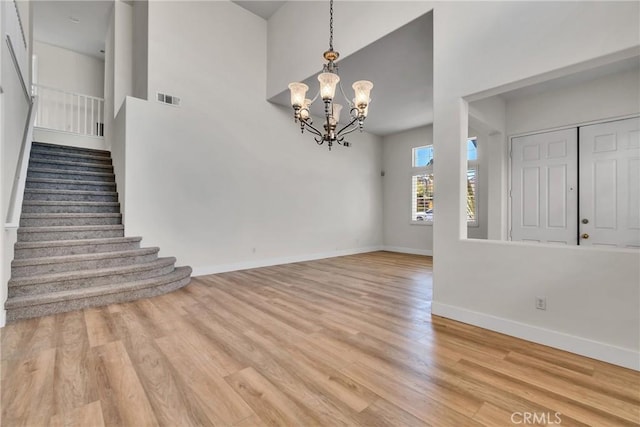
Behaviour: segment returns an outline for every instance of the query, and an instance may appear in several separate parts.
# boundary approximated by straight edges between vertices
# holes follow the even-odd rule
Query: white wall
[[[287,89],[288,82],[301,81],[320,71],[323,63],[322,53],[328,49],[328,31],[329,11],[328,2],[320,1],[289,1],[280,7],[268,21],[267,54],[267,98],[271,98]],[[339,1],[334,4],[335,50],[339,51],[342,59],[433,9],[433,1]]]
[[[126,97],[133,94],[133,6],[120,0],[115,0],[114,5],[113,24],[113,65],[114,69],[113,88],[113,96],[114,118],[122,105]],[[165,30],[168,33],[172,35],[174,30],[169,31]]]
[[[640,113],[640,73],[639,68],[629,70],[623,71],[565,87],[553,89],[532,95],[519,96],[512,99],[508,99],[506,104],[507,118],[507,134],[512,135],[549,129],[563,126],[579,124],[602,119],[620,117]]]
[[[428,125],[383,137],[383,170],[385,174],[383,181],[383,240],[385,249],[398,252],[433,255],[433,225],[420,222],[410,221],[411,215],[411,177],[414,172],[412,165],[412,148],[433,144],[433,125]],[[487,239],[487,233],[488,154],[484,152],[488,149],[489,137],[486,132],[470,128],[469,137],[476,136],[478,139],[479,166],[478,179],[478,226],[468,226],[468,234],[469,238]],[[437,189],[435,199],[439,197]],[[436,177],[436,187],[438,181]]]
[[[132,95],[142,99],[147,99],[148,81],[148,0],[140,0],[133,2],[132,15],[132,35],[133,39],[132,60]]]
[[[433,255],[433,226],[411,221],[411,178],[413,170],[412,165],[412,148],[433,144],[432,131],[432,125],[426,126],[383,137],[383,169],[385,173],[383,180],[383,240],[386,249],[401,252],[415,253],[429,255]]]
[[[0,233],[0,304],[3,304],[0,308],[0,327],[5,326],[6,316],[6,312],[4,309],[4,303],[7,297],[8,286],[7,283],[8,278],[5,276],[7,268],[5,254],[5,232]],[[5,215],[6,213],[4,199],[4,174],[0,172],[0,190],[3,195],[0,201],[0,214]],[[0,35],[3,35],[5,30],[4,21],[4,4],[0,2]],[[4,129],[4,94],[0,92],[0,123]],[[3,69],[4,59],[0,47],[0,87],[4,86]],[[4,161],[4,132],[0,131],[0,161]]]
[[[489,168],[488,164],[489,156],[489,143],[490,145],[489,135],[485,132],[469,126],[468,137],[476,137],[478,161],[478,166],[476,188],[476,202],[477,216],[478,220],[476,225],[467,227],[467,238],[483,239],[487,239],[488,207],[488,200]]]
[[[0,85],[4,91],[0,95],[0,142],[0,188],[1,192],[0,205],[0,212],[4,224],[10,203],[14,180],[19,157],[29,104],[4,38],[7,29],[6,24],[7,15],[16,13],[12,2],[0,2],[0,16],[2,40],[0,44]],[[5,320],[4,302],[7,296],[7,283],[10,277],[10,264],[13,257],[13,245],[16,239],[16,229],[6,229],[4,225],[0,238],[1,247],[0,270],[0,326],[4,326]],[[12,34],[12,40],[18,40],[16,34]]]
[[[90,56],[52,45],[39,41],[35,41],[33,50],[38,59],[37,63],[38,73],[38,84],[67,91],[99,97],[104,97],[104,61]]]
[[[108,147],[112,147],[114,135],[114,120],[126,98],[134,93],[134,64],[137,65],[138,74],[146,72],[141,65],[145,61],[139,58],[134,61],[134,41],[136,50],[139,55],[145,48],[145,39],[133,40],[134,6],[119,0],[115,0],[105,40],[105,70],[104,87],[105,109],[105,142]],[[135,84],[139,93],[146,93],[146,89],[139,87],[147,77],[136,78]],[[144,8],[136,2],[137,14],[137,23],[141,24]],[[136,35],[141,36],[144,30],[136,29]]]
[[[508,153],[506,133],[506,101],[498,95],[488,98],[469,103],[469,136],[475,135],[479,136],[479,151],[480,169],[479,173],[480,199],[480,227],[475,229],[467,228],[467,238],[486,238],[494,240],[506,240],[508,227],[508,199],[507,195],[508,187]]]
[[[115,115],[114,110],[114,92],[115,54],[114,50],[115,44],[115,36],[114,32],[115,24],[115,5],[110,17],[106,36],[105,37],[105,57],[104,92],[104,139],[107,146],[111,148],[112,142],[113,129]]]
[[[123,195],[126,235],[143,235],[145,245],[160,245],[162,255],[177,255],[179,264],[190,264],[198,274],[379,248],[382,242],[381,142],[379,138],[366,134],[354,134],[352,148],[335,147],[333,151],[317,146],[310,135],[301,135],[288,110],[266,103],[266,22],[231,2],[192,2],[186,7],[178,2],[149,2],[149,93],[160,91],[179,96],[183,101],[179,108],[127,97],[125,141],[115,138],[113,143],[126,145],[113,150],[116,169],[125,169],[126,183],[118,186]]]
[[[461,239],[465,232],[462,204],[464,200],[464,155],[460,142],[466,137],[468,118],[466,105],[462,98],[527,79],[537,75],[567,68],[606,55],[610,59],[627,55],[629,50],[638,48],[639,3],[589,2],[440,2],[434,13],[435,114],[434,123],[435,173],[438,177],[438,221],[434,233],[434,250],[437,255],[434,265],[434,313],[637,369],[640,332],[640,275],[637,252],[579,248]],[[535,296],[547,296],[547,311],[539,311],[534,308]],[[481,62],[482,67],[467,67]]]

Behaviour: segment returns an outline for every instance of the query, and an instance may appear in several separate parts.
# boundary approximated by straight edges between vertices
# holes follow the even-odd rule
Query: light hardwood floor
[[[430,315],[431,287],[431,258],[382,252],[366,254],[199,277],[181,291],[150,299],[17,322],[2,329],[2,425],[54,426],[147,425],[181,426],[198,425],[243,426],[328,426],[351,425],[374,426],[505,426],[544,421],[564,426],[587,425],[599,426],[636,425],[640,422],[640,377],[639,373]]]

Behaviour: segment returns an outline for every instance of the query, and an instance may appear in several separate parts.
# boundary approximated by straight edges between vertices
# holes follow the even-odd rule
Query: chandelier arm
[[[317,144],[318,145],[322,145],[324,143],[324,139],[318,139],[314,137],[314,139]]]
[[[358,127],[357,126],[343,134],[343,130],[344,131],[353,125],[358,121],[358,117],[355,117],[346,125],[337,132],[336,135],[337,136],[345,135],[354,131],[358,129]]]
[[[323,137],[323,134],[311,124],[305,120],[304,123],[305,123],[305,127],[307,127],[309,131],[318,136]]]

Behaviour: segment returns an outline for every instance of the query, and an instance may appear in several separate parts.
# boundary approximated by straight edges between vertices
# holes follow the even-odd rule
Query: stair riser
[[[49,218],[22,218],[20,222],[20,227],[38,227],[61,226],[74,226],[97,225],[121,225],[121,216],[110,217],[92,217],[70,218],[51,217]]]
[[[75,172],[66,171],[52,172],[45,172],[30,170],[27,173],[27,178],[41,178],[52,179],[71,180],[92,181],[104,183],[114,183],[116,178],[112,175],[104,175],[106,176],[98,175],[84,174],[77,171]]]
[[[74,262],[69,262],[53,264],[12,267],[12,278],[31,277],[44,274],[49,274],[73,271],[90,270],[101,268],[105,268],[131,265],[152,262],[157,259],[157,251],[153,253],[122,257],[93,260],[89,260]]]
[[[72,183],[43,182],[34,182],[27,179],[26,184],[26,189],[47,189],[70,190],[93,191],[107,191],[114,192],[116,187],[115,183],[100,182],[92,183],[84,183],[80,184]]]
[[[37,160],[47,160],[71,162],[92,163],[110,165],[111,163],[111,158],[104,156],[94,156],[90,154],[74,153],[53,153],[45,150],[37,149],[32,149],[30,155],[30,159]]]
[[[16,248],[14,252],[15,259],[40,258],[50,256],[57,256],[74,255],[96,253],[131,250],[140,248],[140,241],[135,242],[128,242],[93,245],[61,246],[51,246],[40,248]]]
[[[24,204],[22,212],[25,213],[120,213],[120,209],[118,205],[114,206],[69,205],[28,205]]]
[[[9,297],[14,297],[38,294],[44,294],[61,291],[92,287],[110,284],[114,285],[126,282],[146,279],[160,276],[171,273],[174,269],[174,265],[172,264],[167,266],[150,270],[140,271],[124,274],[111,275],[46,283],[42,283],[33,285],[17,286],[9,286]]]
[[[7,321],[11,322],[16,320],[42,316],[82,309],[90,307],[94,307],[136,300],[142,298],[148,298],[174,291],[187,285],[190,281],[190,277],[158,286],[146,288],[134,291],[130,291],[64,302],[53,303],[7,310]]]
[[[83,171],[88,172],[109,173],[113,173],[113,167],[109,165],[105,166],[102,166],[98,164],[94,165],[84,164],[80,163],[76,164],[64,164],[50,163],[46,161],[42,161],[34,159],[29,161],[29,167],[34,168],[48,169],[52,169],[64,171]]]
[[[56,193],[38,192],[34,193],[26,191],[24,195],[24,200],[56,201],[86,201],[109,202],[118,202],[118,198],[116,194],[85,194],[63,193]]]
[[[82,231],[77,231],[67,232],[63,231],[47,232],[35,232],[25,233],[18,229],[18,242],[32,242],[41,241],[64,240],[91,239],[103,238],[120,237],[124,236],[123,230],[120,229],[116,230]]]
[[[74,154],[105,157],[110,157],[110,152],[106,151],[100,151],[76,147],[64,146],[50,146],[44,145],[34,142],[32,145],[32,154],[34,151],[43,152],[65,154]]]

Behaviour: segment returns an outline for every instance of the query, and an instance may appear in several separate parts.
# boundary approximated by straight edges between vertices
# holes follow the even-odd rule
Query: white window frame
[[[475,198],[474,209],[475,209],[474,216],[474,220],[467,220],[467,227],[479,227],[479,217],[478,219],[479,211],[478,205],[479,197],[479,161],[481,153],[478,148],[477,137],[468,137],[466,141],[475,140],[476,142],[476,149],[477,155],[475,160],[467,160],[467,178],[468,176],[469,170],[474,170],[475,176],[475,183],[474,194]],[[468,192],[466,199],[468,205]]]
[[[422,148],[432,147],[432,143],[424,146],[412,147],[412,167],[410,179],[411,184],[410,189],[411,193],[411,209],[410,224],[417,225],[426,225],[431,226],[433,223],[433,219],[417,220],[416,217],[417,213],[416,182],[417,177],[425,175],[433,175],[433,162],[431,162],[425,166],[415,166],[416,162],[416,151]]]
[[[416,182],[417,177],[425,175],[433,175],[433,161],[426,166],[422,166],[416,167],[416,152],[418,149],[432,146],[433,145],[427,145],[412,148],[412,156],[411,185],[411,212],[410,223],[414,225],[433,225],[433,218],[422,220],[416,220],[417,211]],[[474,220],[467,220],[467,227],[479,227],[479,210],[478,206],[479,196],[479,163],[480,151],[474,160],[467,160],[467,177],[470,170],[474,171],[475,178],[474,193],[475,198],[474,209]],[[475,140],[477,149],[477,137],[469,137],[464,141]],[[468,200],[468,191],[467,193],[467,202]]]

